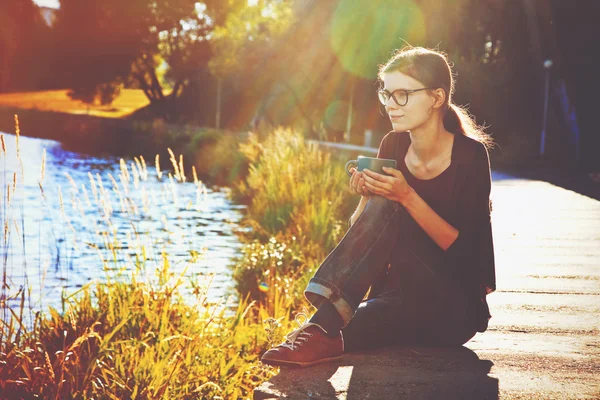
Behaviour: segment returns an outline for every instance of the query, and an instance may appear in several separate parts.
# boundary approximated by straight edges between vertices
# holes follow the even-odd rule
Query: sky
[[[33,0],[37,5],[42,6],[54,8],[59,8],[59,0]]]

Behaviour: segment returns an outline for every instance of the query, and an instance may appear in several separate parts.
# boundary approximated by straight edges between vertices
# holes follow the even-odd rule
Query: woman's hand
[[[350,171],[352,174],[350,181],[350,188],[353,193],[359,194],[363,196],[370,196],[373,194],[366,188],[365,183],[364,174],[356,170],[356,168],[351,168]]]
[[[408,184],[401,171],[393,168],[383,167],[384,171],[392,176],[389,176],[381,174],[365,169],[363,171],[364,184],[370,192],[384,197],[390,200],[404,204],[412,189]]]

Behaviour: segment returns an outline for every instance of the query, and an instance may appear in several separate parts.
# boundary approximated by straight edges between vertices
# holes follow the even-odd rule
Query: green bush
[[[257,223],[262,231],[262,240],[282,232],[296,236],[302,245],[317,244],[324,250],[333,248],[341,237],[345,223],[340,220],[348,216],[348,178],[343,169],[343,165],[332,162],[330,154],[322,151],[305,141],[301,134],[281,128],[274,131],[262,144],[258,143],[256,137],[250,137],[248,144],[241,144],[241,150],[250,161],[248,176],[245,180],[234,187],[234,198],[248,203],[247,217]]]
[[[348,178],[343,169],[343,163],[332,160],[332,156],[307,143],[300,134],[284,129],[276,129],[261,143],[255,134],[239,146],[250,164],[247,178],[234,187],[233,198],[248,204],[246,216],[243,223],[249,227],[241,257],[236,262],[233,275],[236,290],[242,296],[258,302],[274,318],[291,318],[291,313],[309,305],[302,294],[309,280],[327,254],[336,246],[346,229],[346,221],[352,211],[353,202],[349,201]]]

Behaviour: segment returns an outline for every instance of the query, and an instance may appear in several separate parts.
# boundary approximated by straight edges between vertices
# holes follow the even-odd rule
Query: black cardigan
[[[490,194],[491,188],[491,173],[488,152],[483,144],[462,134],[457,134],[453,145],[451,164],[455,168],[454,175],[453,196],[457,207],[454,221],[449,221],[459,232],[458,238],[445,252],[448,267],[450,271],[478,300],[478,326],[480,331],[485,330],[490,317],[485,296],[496,289],[494,252],[492,235]],[[397,133],[392,131],[382,139],[377,157],[396,159],[398,163],[403,163],[406,152],[410,143],[410,135],[406,132]]]

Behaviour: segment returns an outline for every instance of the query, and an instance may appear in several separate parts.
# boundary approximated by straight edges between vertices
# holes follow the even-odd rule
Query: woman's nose
[[[395,102],[391,96],[387,99],[387,100],[385,104],[386,113],[387,111],[389,114],[389,110],[395,110],[399,108],[399,107]]]

